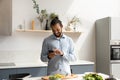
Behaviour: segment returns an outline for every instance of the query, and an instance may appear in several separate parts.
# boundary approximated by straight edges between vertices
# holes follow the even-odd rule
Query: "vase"
[[[40,23],[40,28],[41,30],[45,30],[46,21],[45,20],[41,21],[43,22],[39,21]]]
[[[47,19],[46,21],[45,30],[49,30],[48,21]]]
[[[66,31],[74,31],[74,29],[73,25],[70,25],[66,27]]]

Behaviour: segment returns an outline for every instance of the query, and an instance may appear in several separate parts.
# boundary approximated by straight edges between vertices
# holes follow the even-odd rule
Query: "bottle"
[[[32,20],[32,30],[34,30],[35,26],[35,22],[36,21]]]

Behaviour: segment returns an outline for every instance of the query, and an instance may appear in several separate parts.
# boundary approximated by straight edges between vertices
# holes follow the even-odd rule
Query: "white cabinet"
[[[120,79],[120,63],[113,63],[112,65],[111,63],[112,74],[113,76]]]
[[[108,36],[109,40],[120,40],[120,34],[119,36],[120,32],[120,17],[105,17],[107,18],[103,18],[96,21],[96,26],[99,26],[101,31],[104,33],[102,34],[105,34],[107,38]]]
[[[118,75],[120,76],[120,73],[118,74],[117,69],[118,71],[120,68],[117,67],[120,67],[120,64],[119,62],[119,65],[116,66],[114,63],[114,65],[110,65],[112,64],[112,61],[110,59],[110,55],[111,57],[110,52],[110,41],[113,40],[120,40],[120,18],[116,17],[117,18],[113,17],[108,17],[104,18],[97,20],[95,24],[96,26],[96,71],[99,72],[104,73],[110,75]]]
[[[111,40],[120,40],[120,18],[116,17],[117,18],[110,18],[111,31]]]
[[[12,31],[12,0],[0,0],[0,35],[11,35]]]

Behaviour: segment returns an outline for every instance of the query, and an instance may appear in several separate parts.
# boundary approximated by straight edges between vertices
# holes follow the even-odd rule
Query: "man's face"
[[[53,26],[52,25],[52,30],[53,34],[57,37],[61,37],[62,33],[62,25],[61,27],[59,23],[58,23],[56,24]]]

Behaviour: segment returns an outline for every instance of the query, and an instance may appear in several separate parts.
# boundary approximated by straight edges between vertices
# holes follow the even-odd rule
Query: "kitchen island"
[[[11,65],[11,63],[9,67],[9,65],[5,66],[4,65],[0,66],[0,80],[5,79],[9,79],[9,75],[14,74],[31,73],[29,74],[33,76],[31,77],[35,77],[47,75],[47,63],[40,62],[42,63],[14,63],[14,65]],[[78,60],[80,61],[70,62],[70,65],[72,73],[77,74],[83,74],[85,72],[94,72],[95,70],[94,66],[94,62],[82,60]]]
[[[83,76],[85,76],[85,74],[89,74],[90,73],[86,73],[82,74],[75,74],[78,76],[74,78],[63,79],[66,80],[83,80]],[[28,77],[22,79],[24,80],[44,80],[42,78],[43,76],[39,77]],[[109,78],[109,76],[105,74],[99,73],[97,73],[101,76],[103,76],[101,77],[105,80],[107,78]],[[117,80],[119,80],[118,78]]]

